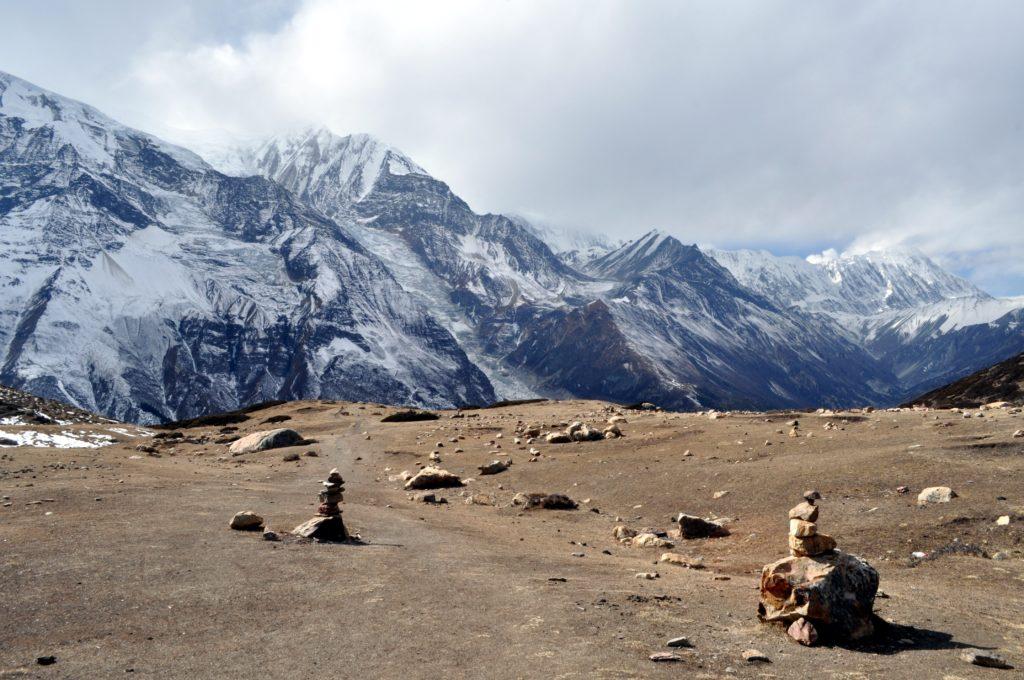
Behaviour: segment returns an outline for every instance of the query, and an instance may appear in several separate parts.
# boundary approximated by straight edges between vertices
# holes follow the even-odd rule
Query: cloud
[[[294,5],[268,2],[234,21],[230,6],[187,2],[189,20],[172,21],[173,31],[148,24],[137,43],[122,46],[115,91],[95,83],[98,100],[73,92],[131,123],[162,132],[209,129],[261,135],[307,123],[325,124],[338,132],[369,131],[401,148],[480,210],[539,214],[548,222],[629,237],[657,226],[688,241],[797,254],[889,244],[914,245],[999,293],[1024,293],[1024,138],[1020,111],[1024,111],[1024,43],[1017,34],[1024,17],[1024,4],[1016,2],[789,2],[729,3],[588,0],[483,2],[353,2],[310,0]],[[58,52],[71,56],[74,39]]]

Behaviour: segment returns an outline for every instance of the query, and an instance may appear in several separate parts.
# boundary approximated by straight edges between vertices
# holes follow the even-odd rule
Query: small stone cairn
[[[298,536],[323,541],[341,542],[348,539],[348,533],[342,519],[339,504],[343,499],[344,481],[337,469],[332,469],[327,478],[322,483],[324,488],[318,495],[320,503],[317,516],[305,522],[294,529],[292,533]]]
[[[820,635],[827,635],[837,641],[862,639],[874,633],[873,605],[879,582],[878,572],[861,558],[837,550],[835,538],[817,532],[818,506],[814,503],[822,497],[817,491],[809,491],[804,494],[804,501],[789,511],[789,542],[790,556],[762,568],[758,614],[761,621],[783,623],[790,637],[801,644],[810,646],[817,643]]]

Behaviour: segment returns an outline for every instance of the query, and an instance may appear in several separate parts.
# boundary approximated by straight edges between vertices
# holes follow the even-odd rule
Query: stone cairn
[[[337,469],[332,469],[327,479],[322,482],[324,489],[318,494],[319,504],[317,516],[305,522],[294,529],[292,533],[298,536],[323,541],[345,541],[349,536],[341,516],[339,504],[343,499],[344,481]]]
[[[878,572],[862,559],[836,549],[836,539],[817,532],[818,506],[814,503],[822,497],[817,491],[804,493],[804,501],[789,511],[789,557],[765,566],[762,571],[758,616],[762,621],[784,623],[790,638],[807,646],[817,643],[820,635],[827,635],[837,641],[862,639],[874,633],[873,603],[879,584]]]

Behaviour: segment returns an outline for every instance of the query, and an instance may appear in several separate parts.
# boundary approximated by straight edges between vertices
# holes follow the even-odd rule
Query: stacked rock
[[[321,541],[344,541],[349,537],[342,519],[339,504],[343,499],[344,481],[337,469],[332,469],[327,479],[322,482],[324,489],[317,495],[320,502],[317,516],[305,522],[291,532],[300,537],[311,538]]]
[[[804,493],[804,501],[789,511],[789,545],[791,556],[765,566],[762,571],[758,615],[762,621],[784,623],[791,638],[805,645],[816,644],[820,632],[835,638],[856,640],[870,635],[874,630],[873,604],[879,582],[878,572],[861,558],[836,550],[836,541],[830,536],[817,533],[818,508],[814,502],[822,497],[815,491]]]
[[[817,556],[836,549],[836,541],[831,536],[818,533],[816,522],[820,511],[814,502],[822,497],[817,491],[809,491],[804,494],[804,501],[793,508],[789,512],[789,548],[792,556]]]

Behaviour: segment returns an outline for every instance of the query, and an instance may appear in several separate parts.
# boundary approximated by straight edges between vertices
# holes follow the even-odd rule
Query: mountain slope
[[[906,406],[923,405],[935,408],[970,408],[998,401],[1007,401],[1020,404],[1024,402],[1024,352],[978,372],[907,401]]]
[[[0,379],[10,384],[125,420],[150,421],[185,417],[271,398],[337,397],[439,406],[493,400],[492,386],[442,327],[402,290],[384,265],[334,221],[299,201],[280,185],[259,177],[225,177],[193,154],[120,125],[91,108],[43,90],[6,74],[0,74],[0,240],[9,256],[0,265],[0,345],[3,349]]]
[[[688,384],[692,402],[722,408],[766,408],[777,406],[835,405],[885,401],[892,377],[833,325],[779,306],[739,284],[729,272],[694,246],[686,246],[670,236],[652,232],[592,262],[586,271],[593,276],[618,281],[618,285],[604,295],[612,317],[632,348],[644,356],[659,374],[670,402],[679,403],[668,395]]]
[[[897,377],[896,395],[901,399],[961,377],[1024,350],[1023,299],[995,299],[969,282],[945,271],[917,250],[903,250],[812,257],[807,260],[774,256],[766,252],[713,250],[708,252],[747,286],[784,305],[827,315],[847,331],[850,338],[862,346]]]
[[[478,215],[444,183],[432,177],[401,152],[368,135],[337,136],[323,129],[268,140],[214,161],[223,167],[272,179],[347,227],[351,234],[387,263],[409,293],[418,299],[457,339],[474,363],[484,370],[502,398],[535,396],[526,379],[512,371],[501,358],[515,346],[524,323],[576,296],[592,282],[562,262],[528,227],[503,215]]]

